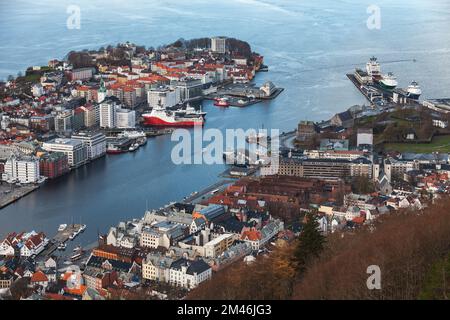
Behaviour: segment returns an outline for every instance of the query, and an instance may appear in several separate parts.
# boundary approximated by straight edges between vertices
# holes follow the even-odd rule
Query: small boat
[[[82,258],[83,254],[83,252],[79,252],[75,254],[70,257],[70,260],[73,261],[71,262],[76,261]]]
[[[229,103],[227,98],[221,98],[217,100],[216,100],[214,104],[214,106],[225,107],[229,107],[230,105],[230,103]]]
[[[135,143],[133,144],[129,147],[129,151],[131,152],[135,151],[139,148],[139,144]]]
[[[82,247],[80,245],[76,247],[73,249],[73,252],[77,252],[82,251]]]
[[[63,251],[66,249],[67,245],[64,243],[62,242],[58,245],[57,249]]]
[[[64,231],[67,227],[67,224],[61,224],[58,229],[59,233],[60,232]]]
[[[123,150],[117,146],[109,145],[108,146],[106,150],[106,153],[109,154],[119,154],[124,153],[124,150]]]
[[[135,141],[140,145],[138,146],[142,146],[146,144],[147,142],[147,138],[145,137],[141,137],[143,138],[139,138]]]

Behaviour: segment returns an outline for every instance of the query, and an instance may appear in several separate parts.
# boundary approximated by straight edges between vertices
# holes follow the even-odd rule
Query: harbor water
[[[278,98],[243,108],[220,108],[213,106],[212,101],[205,101],[203,109],[208,112],[205,128],[275,128],[281,132],[293,130],[300,119],[315,120],[327,119],[353,105],[368,103],[345,75],[356,67],[363,67],[371,55],[377,56],[384,72],[391,71],[397,75],[400,87],[405,87],[413,80],[418,81],[423,89],[423,98],[450,96],[450,36],[450,4],[447,0],[425,1],[378,1],[381,11],[381,29],[372,31],[365,25],[369,15],[366,10],[373,2],[356,0],[340,1],[276,1],[206,0],[180,1],[86,1],[75,1],[81,11],[80,29],[67,29],[67,8],[74,1],[0,1],[0,80],[23,71],[27,66],[46,64],[49,59],[62,58],[71,50],[96,49],[102,46],[129,41],[149,47],[169,43],[181,38],[186,39],[222,35],[248,41],[254,50],[264,56],[270,72],[257,74],[256,83],[261,84],[268,80],[286,89]],[[0,210],[0,238],[9,232],[35,229],[54,235],[59,224],[72,222],[87,224],[88,228],[76,241],[86,244],[95,240],[98,232],[103,233],[120,221],[134,217],[142,217],[146,208],[158,208],[171,201],[176,201],[219,180],[218,175],[226,169],[223,165],[175,165],[171,160],[171,153],[174,143],[168,135],[149,139],[147,144],[134,153],[106,156],[44,186],[13,204]]]

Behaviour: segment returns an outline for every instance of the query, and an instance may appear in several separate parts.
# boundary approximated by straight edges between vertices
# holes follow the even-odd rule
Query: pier
[[[64,243],[65,243],[70,240],[71,235],[82,232],[82,225],[80,224],[70,224],[62,231],[58,231],[56,235],[52,238],[47,246],[38,256],[40,256],[46,258],[50,256],[51,254],[57,250],[59,244]]]

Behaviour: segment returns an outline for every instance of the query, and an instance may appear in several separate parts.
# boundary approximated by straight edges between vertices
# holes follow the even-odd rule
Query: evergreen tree
[[[311,212],[306,214],[305,219],[306,221],[303,225],[303,227],[299,237],[295,253],[295,257],[296,259],[298,272],[301,273],[305,270],[307,264],[314,258],[318,257],[322,250],[325,242],[325,238],[319,230],[319,225],[315,213]]]

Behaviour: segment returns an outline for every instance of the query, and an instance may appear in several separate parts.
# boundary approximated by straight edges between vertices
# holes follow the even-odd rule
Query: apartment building
[[[63,153],[67,155],[68,161],[70,167],[76,167],[80,166],[84,164],[88,161],[88,157],[87,148],[83,143],[83,142],[78,140],[65,138],[58,138],[47,142],[43,142],[43,149],[50,152],[59,152]]]
[[[71,138],[76,141],[81,141],[87,150],[87,156],[89,160],[92,160],[104,156],[106,153],[106,136],[100,132],[83,131],[76,134],[73,134]]]

